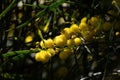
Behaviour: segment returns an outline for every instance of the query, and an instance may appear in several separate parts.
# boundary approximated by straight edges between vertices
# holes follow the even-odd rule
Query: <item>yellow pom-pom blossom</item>
[[[69,28],[64,28],[62,32],[60,33],[65,35],[67,39],[69,39],[71,35],[71,29]]]
[[[69,55],[73,53],[73,49],[71,48],[65,48],[60,52],[59,57],[61,60],[66,60],[67,59]]]
[[[54,39],[54,44],[55,42],[56,46],[60,47],[64,47],[66,43],[67,39],[66,39],[65,35],[61,34],[63,35],[56,36]]]
[[[46,48],[46,39],[45,39],[41,41],[40,40],[40,45],[42,48]]]
[[[66,60],[68,58],[69,54],[64,51],[61,51],[59,55],[59,58],[62,60]]]
[[[118,36],[120,35],[120,32],[116,32],[115,35]]]
[[[83,17],[81,20],[81,23],[86,23],[87,19],[87,17]]]
[[[54,46],[54,43],[52,39],[50,38],[48,39],[47,39],[45,43],[46,45],[46,47],[51,48],[55,47]]]
[[[99,22],[98,17],[91,17],[89,21],[90,25],[93,26],[97,26],[98,24],[98,20]]]
[[[80,33],[79,28],[77,24],[72,24],[70,27],[71,32],[74,33],[79,33],[79,31]]]
[[[85,31],[89,29],[87,23],[83,22],[82,21],[79,25],[80,32],[81,31]]]
[[[93,38],[94,32],[95,31],[84,31],[86,32],[82,33],[83,38],[87,41],[89,41]]]
[[[53,48],[54,46],[54,41],[50,38],[46,40],[47,39],[45,39],[41,41],[40,42],[40,46],[43,48]]]
[[[76,37],[75,39],[74,37],[74,45],[78,46],[78,45],[82,44],[82,40],[80,38]]]
[[[91,26],[84,22],[81,22],[79,25],[80,32],[83,38],[88,41],[89,40],[92,38],[94,33],[95,33],[94,30],[94,26],[95,25]],[[89,20],[92,22],[93,21],[97,22],[97,18],[95,17],[93,17]]]
[[[38,41],[35,43],[37,49],[38,47],[39,49],[40,42]]]
[[[36,61],[40,61],[40,62],[44,63],[48,62],[51,57],[51,56],[50,52],[45,50],[41,50],[40,52],[36,53],[35,58]]]
[[[54,56],[56,52],[55,51],[53,48],[48,48],[47,51],[52,55],[50,56]]]
[[[74,44],[74,43],[73,39],[68,39],[66,43],[67,46],[73,46]]]
[[[33,41],[33,36],[29,35],[25,38],[25,43],[28,43]]]

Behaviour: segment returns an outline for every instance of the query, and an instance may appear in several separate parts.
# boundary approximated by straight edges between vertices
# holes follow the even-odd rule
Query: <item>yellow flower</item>
[[[61,34],[63,35],[56,36],[54,39],[54,44],[55,42],[56,46],[60,47],[64,47],[64,45],[65,45],[67,40],[65,36],[66,35]]]
[[[74,44],[77,46],[81,44],[82,44],[82,42],[80,38],[76,37],[75,39],[74,37]]]
[[[120,32],[116,32],[115,34],[116,36],[120,35]]]
[[[73,39],[68,39],[66,44],[67,46],[71,46],[75,44],[74,43]]]
[[[71,34],[72,33],[70,28],[64,28],[62,32],[60,33],[63,34],[64,34],[68,40],[70,38]]]
[[[59,53],[59,58],[62,60],[66,60],[71,53],[72,55],[73,51],[74,53],[73,48],[67,48],[69,47],[65,48]]]
[[[86,23],[87,19],[87,17],[83,17],[81,20],[81,23]]]
[[[93,36],[95,33],[94,31],[88,31],[90,30],[86,31],[81,32],[81,33],[83,37],[86,41],[92,40]]]
[[[56,52],[55,51],[53,48],[48,48],[47,51],[52,55],[50,56],[54,56]]]
[[[71,32],[74,33],[79,33],[79,31],[80,33],[79,28],[77,24],[72,24],[70,27]]]
[[[79,27],[80,31],[84,31],[88,30],[88,25],[86,23],[82,22],[79,24]]]
[[[95,26],[99,25],[98,24],[98,18],[96,17],[91,17],[89,21],[90,25]]]
[[[47,39],[45,43],[46,45],[46,47],[51,48],[55,47],[54,46],[54,43],[52,39],[50,38],[48,39]]]
[[[40,52],[36,53],[35,58],[36,61],[40,61],[40,62],[44,63],[48,62],[51,57],[51,56],[50,52],[49,52],[45,50],[41,50]]]
[[[46,39],[45,39],[41,41],[40,40],[40,45],[42,48],[46,48]]]
[[[33,36],[29,35],[25,38],[25,43],[28,43],[33,41]]]
[[[45,38],[44,40],[40,42],[40,46],[43,48],[53,48],[54,47],[54,43],[52,39],[50,38],[46,40]]]

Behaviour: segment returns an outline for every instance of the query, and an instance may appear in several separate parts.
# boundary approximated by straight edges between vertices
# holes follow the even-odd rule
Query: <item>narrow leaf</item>
[[[45,13],[46,9],[45,7],[45,9],[39,12],[32,18],[28,20],[22,24],[17,26],[16,29],[18,29],[28,25],[28,23],[29,23],[33,20],[34,20],[39,17],[42,17],[46,12]]]
[[[64,0],[58,0],[54,3],[53,3],[49,6],[49,10],[53,10],[52,11],[59,6],[64,2],[66,1]]]
[[[5,16],[6,14],[7,13],[12,9],[16,1],[17,0],[13,0],[9,6],[0,14],[0,21],[1,19],[1,18]]]

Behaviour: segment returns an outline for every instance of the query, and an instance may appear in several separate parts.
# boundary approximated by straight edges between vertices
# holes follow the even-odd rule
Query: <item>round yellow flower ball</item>
[[[36,53],[35,58],[35,60],[40,62],[44,63],[48,62],[51,57],[51,56],[50,52],[49,52],[45,50],[41,50],[40,52]]]
[[[81,44],[82,44],[82,40],[80,38],[76,37],[75,39],[74,37],[74,44],[77,46]]]
[[[60,47],[64,47],[66,43],[67,39],[66,39],[65,35],[58,35],[60,36],[56,36],[54,39],[54,42],[56,46]]]

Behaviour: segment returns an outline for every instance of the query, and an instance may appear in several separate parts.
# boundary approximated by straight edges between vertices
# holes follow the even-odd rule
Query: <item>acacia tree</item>
[[[89,80],[87,79],[96,80],[105,80],[112,79],[117,80],[120,78],[119,73],[119,61],[120,54],[119,56],[120,34],[120,25],[119,27],[120,21],[120,4],[119,0],[110,0],[106,2],[106,0],[73,0],[75,1],[67,0],[7,0],[1,0],[0,5],[1,3],[0,18],[0,75],[0,79],[14,80],[18,79],[19,80],[64,80],[68,79],[71,80]]]

